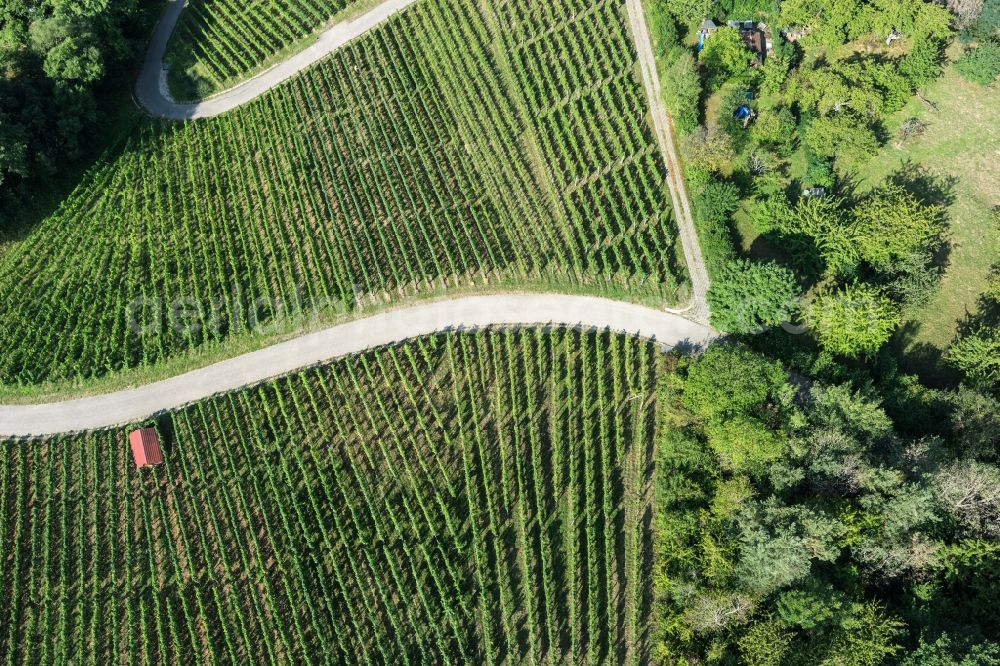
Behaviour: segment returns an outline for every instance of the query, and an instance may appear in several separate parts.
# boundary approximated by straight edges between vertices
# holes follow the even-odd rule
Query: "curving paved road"
[[[418,0],[387,0],[353,19],[338,23],[319,35],[316,42],[273,67],[235,87],[202,101],[188,103],[176,102],[169,94],[164,66],[164,59],[169,41],[185,4],[185,0],[169,0],[168,5],[154,29],[143,66],[136,85],[135,96],[136,102],[151,115],[169,120],[185,120],[213,117],[245,104],[287,80],[344,45],[381,24],[397,13],[413,4]]]
[[[660,310],[602,298],[552,294],[513,294],[474,296],[420,304],[349,322],[149,385],[98,396],[44,405],[0,406],[0,437],[29,437],[112,427],[131,423],[218,394],[252,385],[310,366],[378,347],[438,332],[477,329],[495,326],[553,326],[617,331],[651,339],[666,348],[690,346],[702,347],[716,338],[715,332],[703,325]]]
[[[686,314],[696,322],[673,313],[601,298],[552,294],[484,295],[421,304],[352,321],[156,383],[109,394],[49,404],[0,407],[0,437],[30,437],[111,427],[131,423],[217,394],[240,389],[304,368],[381,346],[438,332],[501,326],[532,326],[543,325],[619,331],[654,340],[665,347],[705,346],[718,335],[706,325],[708,277],[698,243],[671,134],[670,119],[662,105],[660,85],[641,0],[626,0],[655,130],[669,174],[668,181],[693,286],[693,302]],[[208,100],[190,104],[174,103],[166,89],[162,62],[169,39],[184,6],[184,0],[171,0],[154,32],[136,91],[136,100],[153,115],[178,120],[215,116],[248,102],[417,1],[388,0],[352,21],[341,23],[322,34],[315,44],[252,80]]]

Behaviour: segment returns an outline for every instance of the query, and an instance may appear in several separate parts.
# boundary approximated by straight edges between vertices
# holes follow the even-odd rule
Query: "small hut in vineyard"
[[[134,461],[137,468],[143,468],[152,467],[163,463],[163,457],[157,432],[154,428],[144,428],[130,432],[129,438]]]

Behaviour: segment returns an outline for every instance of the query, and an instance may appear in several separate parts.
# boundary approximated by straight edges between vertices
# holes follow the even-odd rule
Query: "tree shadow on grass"
[[[978,299],[975,311],[967,312],[957,325],[957,334],[959,338],[974,334],[984,329],[1000,327],[1000,299],[985,292]],[[1000,262],[993,266],[991,273],[990,281],[1000,284]]]
[[[903,323],[896,333],[891,343],[894,354],[899,360],[901,369],[905,372],[915,374],[929,387],[947,389],[956,387],[962,378],[961,373],[947,362],[944,356],[945,350],[917,339],[922,325],[913,319]]]
[[[902,187],[915,196],[920,203],[926,206],[936,205],[946,208],[955,203],[956,198],[955,189],[958,183],[958,178],[954,176],[943,176],[934,172],[922,165],[915,163],[910,159],[906,159],[899,168],[888,177],[888,182]]]

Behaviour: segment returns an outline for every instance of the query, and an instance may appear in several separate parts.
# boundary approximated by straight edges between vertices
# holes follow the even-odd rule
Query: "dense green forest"
[[[767,357],[739,347],[714,347],[699,359],[681,359],[675,373],[663,376],[657,460],[656,540],[657,656],[665,663],[870,666],[881,664],[983,666],[1000,662],[1000,401],[967,388],[957,392],[917,391],[910,385],[878,386],[855,381],[829,385],[804,381]]]
[[[148,35],[141,0],[5,0],[0,6],[0,232],[15,207],[26,202],[34,184],[47,182],[83,156],[98,122],[101,98],[131,85],[133,76],[129,66]]]

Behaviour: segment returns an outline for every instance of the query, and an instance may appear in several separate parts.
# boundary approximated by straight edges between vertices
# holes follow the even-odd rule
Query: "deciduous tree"
[[[699,60],[708,72],[709,87],[716,90],[728,79],[741,77],[749,72],[752,56],[738,30],[728,26],[721,28],[707,40],[699,56]]]
[[[970,536],[996,539],[1000,538],[1000,468],[993,465],[972,460],[966,460],[953,463],[936,474],[934,480],[935,495],[942,508],[957,521]]]
[[[960,29],[966,29],[975,24],[983,10],[984,4],[984,0],[946,0],[947,7],[955,14],[957,24]]]
[[[794,274],[789,270],[773,262],[762,263],[739,259],[728,264],[714,277],[707,297],[712,313],[712,325],[721,330],[732,333],[749,334],[758,333],[787,321],[798,309],[799,290]]]
[[[925,251],[936,241],[940,239],[945,227],[944,211],[940,206],[923,204],[915,196],[900,185],[889,183],[874,190],[852,210],[855,223],[854,234],[862,259],[878,271],[890,272],[912,253]]]
[[[985,326],[960,338],[952,344],[947,353],[948,360],[967,375],[970,379],[987,387],[993,387],[1000,384],[1000,328],[992,326]]]
[[[895,304],[877,288],[862,284],[855,284],[817,297],[807,310],[806,318],[821,345],[829,351],[847,356],[875,353],[890,337],[900,322],[900,314]]]

